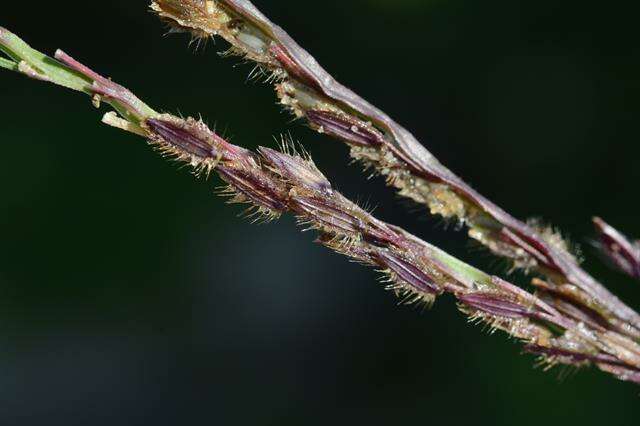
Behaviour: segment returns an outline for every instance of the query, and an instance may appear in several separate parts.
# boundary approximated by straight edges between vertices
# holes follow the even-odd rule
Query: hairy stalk
[[[607,329],[605,320],[594,311],[584,308],[570,316],[541,299],[497,277],[488,275],[397,227],[379,220],[333,189],[330,183],[306,154],[299,155],[291,145],[283,143],[283,152],[261,147],[256,153],[229,143],[211,130],[201,121],[157,113],[123,87],[99,75],[61,51],[56,52],[56,61],[33,50],[8,31],[0,28],[0,48],[9,54],[15,66],[6,67],[37,79],[47,81],[89,94],[94,100],[103,99],[119,111],[107,113],[103,121],[108,124],[143,136],[162,153],[191,165],[195,173],[208,175],[214,171],[227,184],[222,193],[231,197],[231,203],[247,203],[259,217],[269,220],[288,212],[295,215],[302,226],[317,230],[319,242],[345,256],[381,270],[388,282],[388,288],[394,291],[407,303],[432,303],[438,295],[449,293],[457,299],[460,309],[476,321],[487,323],[494,329],[501,329],[524,343],[526,351],[539,355],[547,365],[564,364],[579,366],[593,364],[621,379],[640,383],[640,345],[622,334]]]
[[[517,220],[476,191],[443,165],[417,141],[415,137],[384,113],[338,82],[285,32],[266,18],[249,0],[154,0],[150,7],[176,30],[190,31],[197,38],[220,36],[231,44],[231,53],[237,54],[257,63],[259,70],[275,83],[280,102],[298,117],[303,118],[317,131],[336,137],[351,147],[351,155],[368,167],[372,167],[404,196],[429,207],[431,213],[458,220],[468,226],[470,237],[480,242],[496,254],[511,259],[516,267],[539,272],[546,277],[544,291],[566,299],[578,306],[587,306],[605,318],[612,328],[640,341],[640,316],[581,268],[565,242],[556,232]]]
[[[613,267],[634,278],[640,279],[640,240],[632,241],[626,237],[599,217],[594,217],[593,221],[598,237],[597,246],[605,257]]]

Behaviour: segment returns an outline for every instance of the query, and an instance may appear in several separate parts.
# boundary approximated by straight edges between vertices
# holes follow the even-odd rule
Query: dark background
[[[199,181],[152,152],[140,139],[99,124],[100,115],[83,96],[2,71],[0,81],[0,425],[308,425],[325,424],[635,425],[640,418],[639,389],[593,370],[542,372],[513,342],[470,325],[446,296],[427,312],[402,306],[376,282],[376,273],[312,244],[313,235],[299,233],[290,217],[269,225],[253,226],[235,216],[242,210],[213,196],[214,182]],[[639,236],[640,36],[637,2],[424,0],[329,0],[325,1],[257,0],[256,5],[282,25],[335,76],[404,124],[447,165],[517,217],[543,216],[582,246],[588,269],[637,309],[640,305],[640,286],[600,264],[589,245],[591,215],[598,214],[631,235]],[[129,87],[156,109],[202,115],[242,146],[275,145],[272,136],[291,131],[313,154],[317,163],[344,194],[377,207],[375,215],[401,225],[491,273],[505,273],[505,265],[469,244],[465,236],[415,208],[407,209],[379,179],[368,183],[356,166],[348,166],[346,147],[293,122],[277,107],[270,87],[245,81],[251,67],[216,55],[224,43],[195,53],[186,36],[161,37],[166,30],[147,10],[147,1],[2,2],[0,24],[19,33],[34,46],[52,54],[57,46]]]

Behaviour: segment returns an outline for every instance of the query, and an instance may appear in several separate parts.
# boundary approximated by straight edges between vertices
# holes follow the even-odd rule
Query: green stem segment
[[[9,59],[0,58],[0,67],[19,72],[31,78],[49,82],[73,90],[85,93],[93,97],[96,105],[103,101],[109,104],[131,125],[136,127],[128,129],[139,133],[139,126],[145,119],[159,115],[125,88],[94,72],[61,51],[57,51],[54,59],[32,48],[25,42],[17,36],[4,28],[0,27],[0,51],[4,52]]]
[[[3,68],[8,69],[13,71],[17,71],[18,70],[18,66],[15,62],[2,58],[0,58],[0,68]]]
[[[0,27],[0,50],[6,54],[11,61],[3,59],[0,64],[5,68],[16,70],[33,78],[38,78],[74,90],[83,92],[92,95],[91,89],[93,81],[89,78],[77,72],[54,59],[32,48],[25,42],[14,34],[7,30]]]

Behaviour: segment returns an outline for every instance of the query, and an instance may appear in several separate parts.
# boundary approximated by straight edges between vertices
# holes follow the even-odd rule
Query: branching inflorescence
[[[272,24],[246,0],[157,0],[151,8],[180,29],[188,29],[198,37],[221,36],[231,43],[233,51],[256,62],[273,76],[281,102],[317,130],[340,138],[351,146],[352,155],[378,171],[405,196],[429,206],[433,214],[456,218],[469,226],[471,236],[486,244],[492,251],[511,258],[516,265],[543,273],[546,279],[533,279],[538,291],[535,295],[464,263],[402,229],[379,220],[336,191],[306,153],[298,154],[294,145],[285,142],[281,151],[261,147],[255,153],[227,142],[199,120],[157,113],[125,88],[101,76],[59,50],[53,60],[35,50],[8,31],[0,28],[0,48],[10,59],[0,59],[0,67],[89,94],[97,107],[104,101],[116,110],[105,115],[102,122],[145,137],[159,152],[189,164],[197,175],[216,173],[227,185],[221,193],[231,196],[230,203],[248,203],[258,217],[269,220],[288,212],[296,216],[302,226],[317,230],[319,242],[337,252],[383,272],[389,287],[408,303],[432,303],[438,295],[447,293],[455,297],[462,312],[523,342],[526,351],[539,355],[547,365],[564,364],[579,366],[591,364],[619,378],[640,383],[640,320],[638,315],[589,276],[579,266],[560,238],[515,220],[466,185],[423,148],[414,137],[386,115],[335,81],[280,28]],[[603,246],[613,248],[611,233],[600,226]]]
[[[458,220],[468,226],[470,236],[487,247],[494,253],[512,260],[515,266],[542,274],[546,279],[533,281],[540,289],[541,296],[552,301],[558,298],[586,308],[605,318],[612,329],[636,339],[640,339],[640,316],[582,269],[566,243],[557,232],[517,220],[473,189],[443,165],[418,142],[415,137],[384,113],[339,83],[329,74],[281,28],[271,22],[248,0],[155,0],[150,7],[176,30],[190,31],[197,38],[220,36],[232,45],[229,52],[255,62],[274,82],[281,103],[319,132],[334,136],[350,146],[352,157],[386,177],[389,184],[397,188],[400,194],[428,207],[431,213]]]

